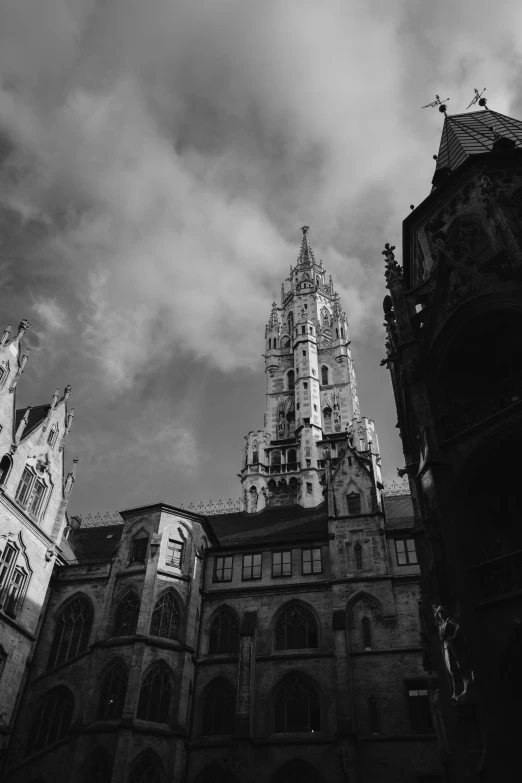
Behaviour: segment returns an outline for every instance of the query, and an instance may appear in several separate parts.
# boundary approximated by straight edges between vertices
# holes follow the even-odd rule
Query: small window
[[[364,617],[361,622],[362,635],[363,647],[366,649],[372,649],[372,644],[371,627],[370,620],[366,617]]]
[[[328,367],[324,366],[322,366],[321,371],[321,382],[323,386],[328,385],[329,385],[329,374]]]
[[[317,411],[317,406],[318,405],[314,404],[314,411],[318,412]]]
[[[306,357],[306,352],[304,349],[302,352],[303,357]]]
[[[292,574],[291,551],[285,551],[281,552],[272,552],[272,577],[291,576]]]
[[[301,333],[304,334],[305,334],[305,326],[302,326],[301,329]]]
[[[47,442],[51,447],[51,449],[55,445],[57,438],[58,433],[58,429],[56,425],[53,425],[50,430],[47,438]]]
[[[363,567],[362,551],[362,547],[360,541],[355,544],[354,550],[355,554],[356,568],[357,570],[361,570]]]
[[[409,707],[411,728],[413,732],[420,733],[433,732],[433,727],[428,690],[428,682],[425,680],[411,681],[407,684],[408,703]]]
[[[181,542],[170,539],[168,540],[166,558],[165,562],[167,566],[175,567],[179,569],[182,563],[184,546]]]
[[[225,557],[214,557],[214,569],[213,582],[228,582],[232,580],[232,572],[233,556],[227,556]]]
[[[45,484],[41,480],[36,480],[34,484],[28,508],[29,513],[37,519],[41,511],[46,490]]]
[[[304,574],[321,573],[322,569],[321,552],[321,548],[316,548],[312,549],[302,549],[302,573]]]
[[[369,729],[370,733],[375,734],[380,734],[380,718],[377,701],[374,696],[370,696],[368,702],[368,707]]]
[[[352,515],[361,514],[361,497],[359,493],[351,492],[353,493],[348,494],[347,497],[348,514]]]
[[[417,557],[414,539],[395,539],[395,545],[398,565],[417,564]]]
[[[295,387],[295,374],[293,370],[290,370],[287,374],[288,391],[289,390],[293,390]]]
[[[258,450],[254,450],[253,453],[253,464],[258,464],[259,460]]]
[[[148,540],[148,536],[142,536],[133,540],[132,546],[130,563],[144,563],[146,558]]]
[[[303,387],[306,391],[308,388],[308,383],[306,382],[303,383]]]
[[[25,508],[29,496],[32,483],[34,479],[34,475],[26,468],[25,468],[18,486],[16,494],[16,501]]]
[[[269,338],[268,341],[268,349],[271,350],[271,338]]]
[[[253,555],[243,555],[242,580],[261,579],[262,554],[255,554]]]
[[[312,483],[308,482],[307,481],[306,486],[307,494],[313,494],[313,488]],[[306,460],[307,466],[308,467],[310,467],[311,460]]]

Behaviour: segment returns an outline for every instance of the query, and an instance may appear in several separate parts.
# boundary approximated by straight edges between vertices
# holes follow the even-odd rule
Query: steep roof
[[[75,529],[71,530],[67,539],[60,546],[67,559],[75,561],[79,563],[86,562],[110,560],[121,539],[123,530],[123,524]]]
[[[409,519],[413,520],[414,515],[412,502],[410,494],[402,494],[404,495],[388,496],[384,496],[384,504],[387,522],[398,519]]]
[[[296,505],[267,508],[254,515],[242,512],[214,515],[207,518],[221,546],[236,544],[252,544],[271,543],[284,540],[314,540],[327,537],[328,533],[326,504],[324,503],[314,509],[306,509]]]
[[[49,404],[32,407],[30,411],[27,423],[22,434],[22,438],[29,434],[32,430],[46,418],[50,408],[50,404]],[[15,431],[16,431],[26,411],[28,406],[24,408],[16,410],[15,427]]]
[[[447,168],[453,170],[460,166],[469,156],[491,151],[494,143],[499,136],[510,139],[515,142],[516,147],[522,148],[522,121],[512,118],[491,110],[447,116],[444,123],[439,151],[436,165],[436,169]]]

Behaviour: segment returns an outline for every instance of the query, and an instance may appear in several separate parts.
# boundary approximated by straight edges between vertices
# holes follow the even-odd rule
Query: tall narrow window
[[[331,433],[332,429],[332,414],[331,409],[328,408],[324,410],[323,414],[324,418],[325,432],[327,433]]]
[[[0,555],[0,601],[3,594],[3,591],[7,586],[10,576],[18,555],[18,549],[8,543],[7,543],[3,551]]]
[[[116,608],[115,617],[115,622],[113,636],[131,636],[135,634],[139,615],[140,605],[140,601],[137,595],[131,590],[120,600]]]
[[[167,545],[166,559],[165,561],[166,565],[173,567],[180,568],[182,563],[184,546],[182,542],[171,539],[169,539]]]
[[[291,555],[291,551],[286,551],[282,552],[272,552],[272,577],[291,576],[292,572]]]
[[[51,447],[52,448],[55,444],[57,439],[58,433],[58,429],[56,425],[53,425],[50,430],[47,438],[47,442]]]
[[[213,582],[227,582],[232,580],[232,574],[233,556],[225,556],[223,557],[214,557],[214,565]]]
[[[42,508],[46,487],[42,481],[36,480],[34,484],[28,508],[30,514],[36,518],[38,518]]]
[[[410,718],[412,731],[421,733],[433,731],[433,726],[427,685],[427,681],[423,680],[417,681],[410,681],[407,686],[408,700],[410,714]]]
[[[68,602],[60,613],[56,622],[47,668],[52,668],[74,657],[87,649],[93,620],[93,615],[91,606],[87,599],[82,596],[78,596]]]
[[[275,636],[275,647],[278,650],[293,649],[306,649],[318,647],[318,637],[317,624],[311,611],[300,604],[292,604],[285,608],[279,617],[276,625]]]
[[[259,460],[258,447],[258,443],[254,442],[253,446],[252,459],[252,463],[254,464],[258,464]]]
[[[397,560],[398,565],[417,564],[417,557],[414,539],[395,539],[395,544]]]
[[[324,386],[329,385],[329,372],[328,367],[322,365],[321,370],[321,384]]]
[[[36,717],[31,726],[25,750],[25,755],[29,756],[48,746],[53,744],[67,735],[71,723],[74,710],[74,700],[69,690],[63,686],[59,686],[50,691],[44,698],[42,705],[36,712]]]
[[[370,620],[366,617],[361,620],[363,647],[366,649],[371,649],[372,647],[371,627]]]
[[[163,594],[157,601],[153,611],[150,629],[150,635],[174,640],[178,639],[179,626],[180,622],[180,613],[177,601],[173,593],[169,591]]]
[[[235,713],[235,697],[232,687],[220,679],[211,684],[205,696],[203,705],[202,728],[202,733],[205,736],[222,735],[228,735],[233,734]]]
[[[361,497],[359,493],[352,492],[347,495],[348,514],[352,515],[361,514]]]
[[[354,548],[356,565],[356,569],[359,570],[363,568],[362,549],[360,542],[357,542]]]
[[[222,609],[216,616],[212,622],[209,633],[209,654],[237,653],[239,648],[239,632],[238,623],[235,616],[226,609]]]
[[[16,494],[16,500],[20,505],[25,506],[29,497],[31,487],[34,476],[27,468],[25,468],[19,483]]]
[[[297,453],[295,449],[290,449],[287,453],[287,462],[289,469],[294,469],[292,468],[297,465]],[[293,467],[291,468],[290,468],[291,465]]]
[[[272,452],[271,457],[271,464],[274,466],[280,466],[281,464],[281,452],[278,450]]]
[[[242,580],[248,580],[261,579],[262,559],[262,554],[254,554],[252,555],[243,555]]]
[[[10,456],[6,454],[2,458],[0,462],[0,484],[4,484],[8,476],[12,466],[12,460]]]
[[[144,563],[146,558],[147,549],[148,543],[148,537],[146,533],[142,533],[133,540],[131,550],[131,557],[130,559],[131,563]]]
[[[370,696],[368,702],[368,707],[369,729],[370,732],[376,734],[380,733],[380,718],[377,701],[374,696]]]
[[[21,566],[16,566],[12,573],[10,581],[7,587],[5,597],[3,600],[3,608],[6,613],[14,617],[18,612],[20,608],[21,599],[23,595],[27,580],[28,575]]]
[[[285,680],[276,692],[275,703],[275,731],[279,733],[306,732],[319,731],[321,726],[319,700],[316,690],[303,678],[297,675]]]
[[[321,573],[322,569],[321,552],[321,548],[316,548],[312,549],[302,549],[302,573],[304,574]]]
[[[128,783],[161,783],[162,777],[160,770],[160,763],[158,758],[154,752],[150,750],[145,750],[134,763],[132,767]]]
[[[168,723],[172,686],[170,674],[164,664],[161,662],[152,667],[146,675],[141,686],[137,710],[137,718],[146,721],[158,723]]]
[[[100,699],[98,707],[98,720],[108,720],[122,718],[123,710],[127,685],[127,672],[121,661],[117,661],[110,666],[103,679],[100,691]]]

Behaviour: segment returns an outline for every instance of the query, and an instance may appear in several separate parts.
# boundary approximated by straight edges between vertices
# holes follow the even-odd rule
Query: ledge
[[[424,649],[420,646],[411,646],[407,647],[387,648],[376,649],[357,651],[349,651],[349,656],[360,656],[380,654],[414,653],[421,653]]]
[[[0,619],[12,628],[20,633],[32,642],[36,641],[36,637],[30,632],[26,629],[18,622],[9,615],[2,610],[0,610]]]

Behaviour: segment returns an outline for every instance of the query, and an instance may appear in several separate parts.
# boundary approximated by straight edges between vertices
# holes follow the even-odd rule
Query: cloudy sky
[[[336,283],[349,319],[363,415],[375,419],[381,445],[385,479],[393,479],[403,462],[390,381],[380,362],[384,355],[382,247],[387,240],[399,246],[402,218],[428,194],[442,125],[439,111],[420,108],[440,94],[453,114],[465,111],[475,88],[487,87],[490,108],[522,118],[522,4],[517,0],[196,0],[4,0],[0,5],[0,326],[27,317],[32,325],[27,339],[33,350],[18,394],[18,405],[48,403],[56,386],[71,383],[76,415],[66,455],[80,459],[71,512],[108,511],[161,500],[175,504],[239,497],[239,473],[244,434],[262,426],[264,407],[264,324],[299,248],[301,225],[309,223],[312,245]]]

